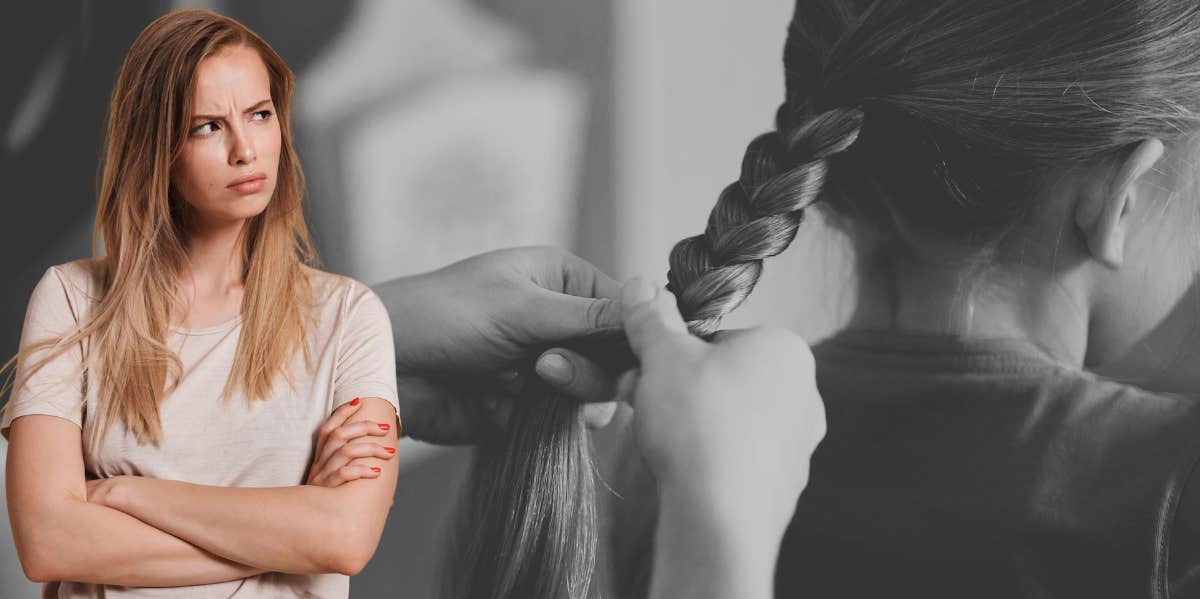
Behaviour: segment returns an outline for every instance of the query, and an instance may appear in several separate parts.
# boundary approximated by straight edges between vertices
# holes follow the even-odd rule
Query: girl
[[[750,143],[739,179],[722,193],[704,234],[681,242],[671,254],[671,287],[694,331],[706,333],[754,287],[763,259],[783,251],[796,233],[803,211],[817,201],[846,230],[856,249],[860,279],[858,307],[847,329],[815,349],[819,388],[827,404],[829,435],[813,458],[811,483],[802,497],[778,561],[778,597],[1193,597],[1200,593],[1200,494],[1189,485],[1200,449],[1197,357],[1200,259],[1195,236],[1199,201],[1195,168],[1200,146],[1200,5],[1191,0],[939,0],[799,0],[783,54],[788,94],[776,117],[777,130]]]
[[[36,581],[62,581],[59,597],[208,596],[237,597],[348,596],[348,578],[369,560],[381,534],[396,480],[394,449],[398,426],[391,328],[383,305],[369,289],[352,280],[316,270],[300,205],[303,181],[288,122],[293,76],[265,41],[236,22],[208,11],[173,12],[151,23],[134,42],[125,59],[112,97],[96,227],[106,255],[49,268],[30,299],[13,393],[0,428],[10,441],[7,487],[14,537],[25,572]]]

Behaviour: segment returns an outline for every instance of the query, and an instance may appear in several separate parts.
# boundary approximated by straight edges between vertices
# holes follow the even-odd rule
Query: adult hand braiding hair
[[[837,108],[814,115],[793,128],[763,134],[751,142],[746,151],[739,179],[724,189],[710,214],[705,233],[681,240],[671,251],[668,289],[675,294],[679,308],[692,332],[702,337],[718,331],[721,318],[741,304],[753,289],[761,274],[763,259],[782,253],[793,240],[807,208],[817,200],[829,171],[829,159],[850,147],[857,138],[864,119],[863,112],[856,108]],[[787,122],[785,110],[781,108],[779,122]]]
[[[439,444],[472,444],[495,425],[503,425],[512,401],[519,394],[527,376],[517,376],[516,371],[527,370],[538,355],[537,374],[564,398],[581,402],[585,421],[594,428],[606,425],[615,409],[612,377],[601,374],[597,365],[560,345],[590,333],[619,330],[620,316],[616,298],[621,285],[584,260],[561,249],[546,247],[526,247],[498,250],[475,256],[431,272],[378,284],[376,290],[390,313],[396,347],[396,366],[404,434],[419,440]]]

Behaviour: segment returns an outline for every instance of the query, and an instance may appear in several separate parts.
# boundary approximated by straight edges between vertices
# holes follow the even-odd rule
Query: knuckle
[[[585,317],[586,320],[585,325],[590,326],[596,326],[601,323],[605,322],[613,303],[611,300],[604,298],[593,300],[587,307]]]

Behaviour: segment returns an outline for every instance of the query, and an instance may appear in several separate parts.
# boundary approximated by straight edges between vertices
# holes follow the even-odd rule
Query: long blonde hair
[[[256,50],[269,72],[271,95],[282,134],[276,190],[265,210],[246,224],[243,249],[242,331],[223,397],[240,389],[250,401],[266,398],[280,374],[290,385],[293,360],[301,351],[309,364],[306,333],[313,295],[303,266],[317,260],[301,208],[305,179],[293,146],[289,115],[295,75],[263,39],[237,21],[204,9],[172,11],[147,25],[127,52],[111,97],[92,251],[103,258],[95,261],[101,291],[91,315],[77,330],[56,339],[41,340],[25,348],[4,367],[48,346],[54,348],[22,375],[24,380],[54,358],[87,338],[91,357],[86,368],[98,370],[88,379],[99,383],[99,409],[94,416],[93,449],[118,418],[140,442],[158,443],[163,438],[158,404],[173,389],[183,371],[179,358],[166,344],[172,310],[181,306],[178,281],[187,264],[186,222],[190,207],[171,187],[170,172],[188,134],[197,69],[201,61],[224,47],[243,45]]]

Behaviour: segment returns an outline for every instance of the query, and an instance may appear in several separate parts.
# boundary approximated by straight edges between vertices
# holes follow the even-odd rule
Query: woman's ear
[[[1126,236],[1130,221],[1129,217],[1136,206],[1139,194],[1143,193],[1141,185],[1143,177],[1164,155],[1164,144],[1156,138],[1142,140],[1122,161],[1105,169],[1094,183],[1084,186],[1075,208],[1075,223],[1084,238],[1093,257],[1110,268],[1117,269],[1122,265]]]

